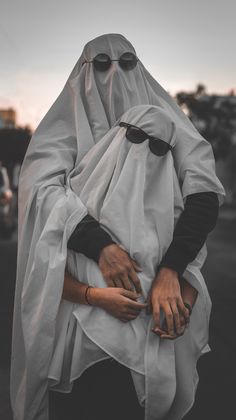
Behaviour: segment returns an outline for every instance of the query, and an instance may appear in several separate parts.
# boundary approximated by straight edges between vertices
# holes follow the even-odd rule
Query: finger
[[[142,295],[142,290],[140,281],[133,267],[132,267],[129,272],[129,277],[133,283],[134,286],[136,291],[138,292],[136,293],[141,293]]]
[[[115,286],[115,287],[122,288],[123,288],[123,284],[120,278],[115,278],[114,277],[113,282]]]
[[[174,327],[174,323],[173,314],[169,303],[165,303],[167,304],[163,305],[163,309],[165,314],[166,323],[167,327],[167,332],[170,336],[174,336],[175,334]]]
[[[186,321],[183,315],[181,313],[180,315],[180,323],[181,327],[184,327],[188,325],[188,323],[186,323]]]
[[[126,289],[123,288],[122,291],[123,296],[124,296],[130,299],[135,300],[139,297],[140,297],[140,294],[136,294],[138,293],[135,291],[130,291]]]
[[[186,327],[187,326],[183,326],[183,328],[182,326],[178,335],[180,336],[184,334]]]
[[[116,287],[116,285],[111,277],[104,277],[105,280],[108,287]]]
[[[152,331],[153,332],[159,336],[164,335],[162,334],[166,334],[166,331],[163,330],[156,327],[155,329],[153,328],[151,329]]]
[[[184,317],[186,322],[189,322],[190,320],[189,311],[184,304],[182,298],[180,297],[177,302],[177,304],[179,308],[180,311]]]
[[[130,312],[135,312],[139,313],[142,311],[140,310],[146,309],[146,305],[145,307],[141,307],[136,305],[127,305],[127,310]]]
[[[160,307],[159,302],[155,302],[155,304],[153,304],[153,309],[152,313],[153,317],[153,328],[154,332],[158,330],[159,328],[160,330]]]
[[[127,311],[130,313],[140,313],[142,309],[142,308],[130,305],[127,305]]]
[[[138,309],[143,310],[141,309],[146,309],[147,305],[146,303],[137,302],[133,300],[131,300],[130,299],[129,304],[127,307],[134,309]]]
[[[120,280],[122,284],[122,287],[127,290],[130,291],[135,291],[132,283],[129,279],[128,276],[128,274],[122,274],[124,275],[120,275]]]
[[[129,321],[125,318],[119,318],[120,321],[124,322],[128,322]]]
[[[172,340],[177,338],[179,336],[177,335],[173,335],[164,334],[160,335],[160,338],[163,339],[168,339]]]
[[[140,272],[142,272],[142,269],[138,264],[133,258],[130,258],[133,266],[135,270],[135,271]]]
[[[133,320],[137,318],[137,314],[132,314],[130,313],[128,314],[124,317],[128,320]]]
[[[146,314],[149,315],[152,313],[152,305],[151,301],[150,290],[146,299],[147,306],[146,310]]]
[[[177,335],[181,333],[182,330],[180,321],[180,317],[179,313],[178,308],[175,301],[172,301],[170,305],[172,310],[174,321],[174,325],[175,331],[177,334]]]
[[[160,335],[160,338],[175,339],[183,335],[185,331],[186,327],[182,327],[181,332],[180,330],[179,334],[176,334],[173,336],[166,333]]]

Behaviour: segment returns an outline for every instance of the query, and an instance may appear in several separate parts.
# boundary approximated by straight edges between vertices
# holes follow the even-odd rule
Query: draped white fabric
[[[101,203],[95,206],[95,195],[85,190],[77,191],[79,177],[90,169],[85,154],[95,151],[99,143],[97,154],[105,152],[99,145],[108,145],[113,137],[109,150],[116,149],[122,139],[131,154],[144,153],[139,167],[144,169],[147,143],[132,148],[124,140],[124,129],[111,128],[126,110],[138,104],[155,104],[168,114],[175,132],[175,145],[173,156],[174,191],[180,189],[183,198],[190,193],[210,190],[217,192],[221,204],[225,192],[215,174],[214,161],[211,146],[196,130],[176,104],[147,71],[140,60],[134,70],[128,72],[121,69],[116,61],[105,74],[95,71],[92,63],[82,65],[84,58],[90,59],[100,52],[105,52],[114,57],[120,57],[122,52],[134,51],[132,46],[122,35],[108,34],[91,41],[86,45],[63,90],[34,133],[21,168],[19,183],[19,199],[17,271],[13,329],[11,375],[11,399],[15,420],[47,420],[48,414],[47,400],[48,376],[54,359],[58,341],[66,343],[65,336],[58,334],[58,323],[69,321],[68,335],[78,333],[77,346],[87,348],[91,355],[91,363],[100,358],[107,357],[106,348],[94,348],[82,332],[91,325],[88,316],[91,310],[91,322],[97,309],[83,306],[74,312],[79,322],[71,323],[72,317],[68,315],[68,307],[74,310],[74,306],[61,300],[65,266],[67,261],[72,271],[80,270],[84,275],[83,281],[89,282],[92,278],[102,285],[104,281],[95,263],[81,255],[67,251],[67,241],[78,222],[90,211],[98,215]],[[195,318],[202,341],[200,348],[198,339],[196,354],[205,346],[210,302],[199,268],[204,258],[204,250],[184,276],[198,288],[202,299],[195,309]],[[145,396],[143,378],[144,369],[148,368],[149,352],[177,354],[175,349],[185,340],[193,340],[190,329],[182,339],[172,343],[166,341],[157,348],[158,338],[150,335],[147,341],[146,362],[132,356],[126,364],[131,367],[140,400]],[[173,225],[173,219],[162,241],[162,234],[150,236],[159,249],[155,256],[148,255],[148,263],[139,277],[145,290],[148,286],[153,268],[170,242]],[[135,257],[142,262],[141,251],[117,222],[115,217],[111,217],[110,211],[100,214],[102,225],[109,230],[109,223],[113,222],[111,235],[123,240]],[[141,109],[134,115],[125,114],[130,120],[142,123],[144,129],[156,129],[144,115]],[[152,368],[146,392],[150,399],[150,413],[146,410],[148,420],[153,418],[152,393],[154,389],[151,380],[155,381],[157,376]],[[167,215],[171,215],[166,199],[156,201],[155,212],[161,217],[167,209]],[[126,161],[125,150],[121,148],[120,160],[112,177],[116,186],[116,175],[122,172],[122,164]],[[143,182],[140,174],[136,173],[138,166],[133,165],[137,178],[132,178],[132,185],[136,191],[138,179],[141,187]],[[137,208],[133,216],[132,232],[144,209]],[[158,176],[163,179],[168,167],[157,165]],[[151,232],[151,222],[154,212],[150,212],[144,231]],[[179,411],[179,400],[176,396],[172,408]],[[64,356],[68,363],[71,347],[67,346]],[[156,157],[150,155],[151,163],[150,169],[155,167]],[[101,328],[105,328],[105,320],[111,319],[103,312],[104,326],[101,319]],[[117,156],[112,157],[107,169],[112,167]],[[173,161],[169,152],[165,162]],[[143,317],[143,327],[145,331],[147,318]],[[155,194],[161,193],[157,182]],[[146,189],[147,199],[151,199],[151,193]],[[122,202],[116,210],[122,213]],[[180,385],[176,392],[182,396]],[[99,194],[104,194],[101,183]],[[191,360],[186,369],[193,367]],[[183,208],[182,202],[178,208],[180,212]],[[112,182],[108,191],[113,192]],[[64,364],[64,371],[71,374]],[[112,193],[109,203],[113,205]],[[158,369],[164,367],[157,362]],[[173,200],[169,191],[168,199]],[[99,161],[95,168],[99,171]],[[156,408],[165,411],[168,404],[164,408]]]
[[[133,321],[125,324],[98,308],[61,302],[57,328],[59,333],[52,360],[49,375],[57,389],[68,391],[72,380],[78,377],[91,363],[102,359],[109,355],[130,368],[140,402],[145,403],[145,418],[149,420],[161,419],[165,414],[167,419],[180,418],[193,402],[197,380],[196,363],[202,351],[206,351],[209,315],[211,304],[207,290],[198,265],[203,263],[206,255],[205,245],[195,261],[189,264],[184,275],[198,290],[199,294],[191,319],[190,329],[182,337],[175,341],[161,340],[151,332],[152,317],[144,312]],[[95,217],[117,242],[122,244],[143,269],[139,275],[145,299],[159,263],[173,237],[174,225],[184,207],[182,195],[174,166],[172,153],[168,152],[165,156],[159,157],[150,152],[147,140],[141,144],[133,144],[125,138],[125,129],[115,126],[86,154],[78,166],[78,174],[71,181],[71,187],[85,205],[91,215]],[[165,111],[159,107],[147,105],[140,105],[130,109],[122,116],[121,120],[140,127],[150,135],[164,140],[175,148],[177,143],[175,126]],[[107,287],[96,263],[79,254],[68,252],[68,270],[78,279],[93,286]],[[87,338],[94,344],[94,352],[87,350]],[[200,156],[195,153],[195,159],[199,160]],[[74,316],[78,322],[75,326]],[[86,341],[85,347],[80,346]]]

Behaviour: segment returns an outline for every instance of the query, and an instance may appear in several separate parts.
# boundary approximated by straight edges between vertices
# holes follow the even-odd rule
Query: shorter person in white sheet
[[[173,156],[177,141],[175,124],[161,107],[149,105],[139,105],[128,110],[100,141],[91,148],[79,164],[76,176],[70,179],[71,188],[79,197],[89,212],[111,236],[116,242],[121,244],[143,270],[138,274],[142,288],[143,302],[146,301],[159,264],[171,242],[175,225],[184,207],[184,202]],[[139,315],[125,323],[104,309],[106,305],[83,305],[70,302],[63,299],[58,313],[55,345],[48,376],[54,389],[70,391],[72,382],[90,365],[108,357],[112,357],[122,364],[130,368],[140,405],[145,405],[145,420],[180,420],[193,404],[198,378],[196,363],[201,354],[209,350],[208,341],[208,330],[211,301],[200,269],[206,257],[206,248],[205,243],[194,261],[187,266],[183,277],[196,291],[197,296],[188,329],[182,317],[183,334],[174,340],[160,339],[158,335],[152,332],[153,318],[145,309],[139,311]],[[67,269],[70,274],[81,282],[101,290],[106,288],[106,299],[109,300],[109,289],[96,263],[84,255],[68,250]],[[136,144],[127,138],[127,123],[137,127],[153,138]],[[197,162],[201,152],[197,147],[192,156]],[[164,329],[165,319],[161,311],[161,324]],[[194,193],[194,185],[189,185],[189,193]],[[202,171],[199,177],[204,176]]]

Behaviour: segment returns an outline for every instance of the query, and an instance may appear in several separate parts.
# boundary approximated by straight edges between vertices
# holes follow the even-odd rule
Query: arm
[[[85,297],[85,293],[88,285],[85,284],[76,279],[66,270],[65,272],[62,298],[70,301],[76,303],[96,306],[102,308],[113,316],[125,322],[135,319],[139,314],[142,309],[146,308],[147,305],[136,301],[139,296],[134,292],[128,291],[124,289],[113,287],[115,288],[100,288],[92,287],[87,290],[87,301]]]
[[[135,289],[138,293],[142,292],[139,278],[136,273],[137,271],[141,271],[141,269],[131,257],[113,241],[109,234],[100,226],[99,222],[90,215],[86,215],[76,227],[69,239],[67,247],[75,252],[79,252],[94,260],[98,265],[108,286],[113,287],[122,287],[128,290],[132,290]]]
[[[166,319],[168,335],[162,336],[166,338],[177,338],[176,331],[178,335],[182,335],[183,316],[187,323],[189,319],[188,309],[184,306],[184,302],[194,305],[197,295],[197,291],[187,282],[181,277],[186,267],[197,255],[204,243],[208,234],[214,227],[216,223],[218,214],[219,204],[217,195],[213,192],[206,192],[189,195],[186,200],[185,208],[180,217],[176,225],[172,242],[169,247],[159,266],[159,270],[151,288],[149,302],[149,312],[152,307],[154,322],[154,332],[160,334],[160,307],[164,310]]]
[[[115,243],[107,232],[103,229],[101,227],[98,221],[88,214],[80,221],[71,235],[68,242],[68,248],[81,253],[98,263],[101,251],[104,247]]]
[[[175,228],[172,241],[159,266],[171,268],[177,272],[180,278],[190,262],[194,260],[205,242],[208,234],[215,226],[217,221],[219,209],[219,201],[216,193],[212,192],[203,192],[201,193],[197,193],[187,196],[184,210],[180,216]]]

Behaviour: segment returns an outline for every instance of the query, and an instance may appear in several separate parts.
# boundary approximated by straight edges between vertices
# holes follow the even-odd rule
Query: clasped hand
[[[152,313],[153,319],[153,326],[152,331],[157,334],[162,338],[174,339],[183,334],[189,322],[189,311],[184,305],[182,295],[187,290],[186,296],[190,299],[192,305],[195,301],[197,293],[195,289],[185,283],[181,295],[181,288],[177,272],[168,268],[162,267],[154,280],[148,296],[146,304],[137,304],[136,308],[136,315],[132,309],[132,319],[138,316],[139,312],[146,307],[147,313]],[[138,294],[142,293],[141,284],[136,272],[143,271],[134,260],[131,258],[127,252],[122,249],[117,245],[113,244],[102,249],[99,260],[99,267],[108,286],[120,288],[118,293],[121,293],[122,288],[132,292],[132,296],[123,295],[123,304],[128,304],[125,300],[133,301],[130,308],[134,309],[134,301],[138,298]],[[165,318],[162,327],[160,324],[160,313],[161,309],[164,313]],[[130,313],[126,320],[131,320]],[[111,303],[109,308],[111,313],[112,306]]]
[[[187,286],[186,281],[183,287],[182,294],[179,280],[177,272],[169,268],[161,267],[158,273],[152,284],[147,301],[148,305],[147,312],[153,314],[153,326],[152,331],[157,334],[162,338],[166,338],[173,339],[184,334],[185,329],[189,322],[189,311],[184,304],[182,295],[186,286],[190,297],[191,294],[191,302],[193,305],[192,292],[197,293],[191,286]],[[162,327],[160,324],[160,311],[162,310],[164,314],[164,321]]]

